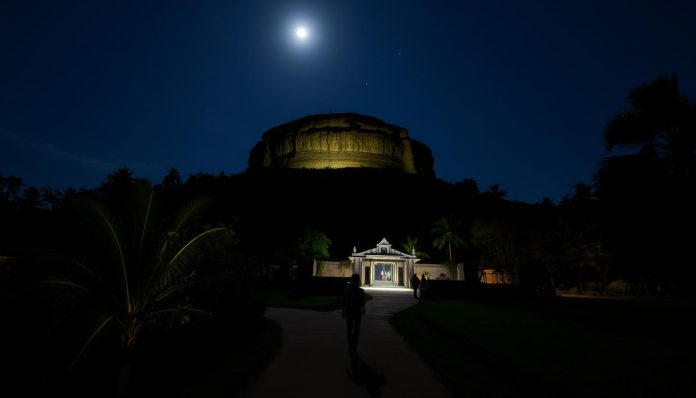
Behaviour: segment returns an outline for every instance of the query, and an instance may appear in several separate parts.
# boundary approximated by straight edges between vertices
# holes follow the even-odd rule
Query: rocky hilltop
[[[434,176],[432,153],[426,145],[409,138],[407,130],[372,117],[353,113],[311,115],[274,127],[263,134],[262,139],[252,150],[249,157],[249,168],[287,168],[330,169],[357,167],[388,169],[395,169],[410,173]]]

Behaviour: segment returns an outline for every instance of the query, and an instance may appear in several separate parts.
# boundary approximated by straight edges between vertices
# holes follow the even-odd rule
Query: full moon
[[[301,26],[296,29],[296,36],[300,39],[304,39],[306,38],[308,33],[306,28]]]

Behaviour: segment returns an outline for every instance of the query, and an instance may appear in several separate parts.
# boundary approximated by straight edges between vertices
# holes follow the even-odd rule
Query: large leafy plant
[[[81,229],[85,234],[77,237],[76,257],[51,270],[45,283],[81,307],[89,324],[73,362],[73,366],[97,338],[114,339],[125,353],[132,351],[139,342],[145,331],[161,328],[169,328],[185,323],[195,315],[207,315],[206,311],[197,307],[190,299],[191,290],[203,282],[196,270],[205,251],[212,245],[227,244],[231,242],[233,231],[227,226],[202,226],[198,216],[207,203],[206,199],[195,200],[185,206],[173,217],[158,212],[157,193],[150,185],[140,181],[135,181],[120,193],[116,200],[103,201],[92,197],[79,197],[74,202],[83,215]],[[79,324],[86,319],[75,319],[75,324]]]

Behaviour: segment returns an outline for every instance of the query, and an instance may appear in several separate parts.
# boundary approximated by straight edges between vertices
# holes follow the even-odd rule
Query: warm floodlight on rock
[[[317,169],[370,168],[400,170],[408,173],[434,176],[432,152],[427,146],[409,137],[407,129],[387,123],[374,117],[352,113],[334,113],[311,115],[275,127],[263,134],[262,140],[254,146],[249,158],[249,169],[271,167],[276,168]]]

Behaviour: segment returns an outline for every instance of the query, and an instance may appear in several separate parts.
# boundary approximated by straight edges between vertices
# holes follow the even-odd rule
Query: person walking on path
[[[426,275],[424,273],[421,275],[420,286],[420,297],[423,298],[423,292],[426,291],[427,291],[428,285],[428,283],[426,279]]]
[[[411,278],[411,286],[413,290],[413,295],[417,300],[418,296],[417,293],[420,285],[420,281],[417,274],[415,273],[414,273]]]
[[[349,351],[352,357],[357,355],[357,347],[361,318],[365,311],[365,306],[366,298],[364,290],[360,286],[360,278],[358,274],[353,274],[350,283],[345,289],[343,293],[342,316],[346,320],[347,332],[347,337],[349,345]]]

